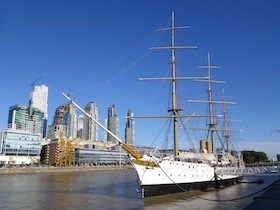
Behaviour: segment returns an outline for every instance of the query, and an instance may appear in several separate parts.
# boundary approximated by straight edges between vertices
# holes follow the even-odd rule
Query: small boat
[[[139,182],[141,186],[140,195],[144,198],[194,191],[195,190],[205,190],[211,188],[218,188],[231,185],[236,183],[241,179],[241,175],[237,173],[229,173],[242,168],[242,158],[231,155],[230,151],[228,147],[229,136],[227,127],[222,129],[217,127],[215,120],[215,116],[213,109],[214,104],[218,103],[227,104],[227,102],[218,102],[213,100],[211,84],[215,82],[211,78],[211,69],[218,68],[210,65],[210,54],[208,54],[208,65],[200,67],[208,70],[208,75],[199,77],[178,77],[176,74],[176,66],[175,51],[178,49],[197,48],[186,46],[175,46],[175,30],[186,28],[189,26],[175,26],[174,13],[172,13],[172,19],[170,28],[159,29],[158,31],[171,31],[171,46],[162,48],[171,50],[171,70],[170,77],[160,78],[146,78],[141,80],[168,80],[171,84],[171,96],[172,106],[168,111],[168,115],[158,117],[161,118],[168,118],[172,121],[173,129],[173,142],[174,148],[172,154],[139,154],[137,151],[126,144],[104,126],[89,115],[67,95],[62,94],[82,112],[90,118],[109,134],[119,142],[121,147],[131,155],[132,163],[138,175]],[[177,102],[176,85],[179,80],[190,80],[204,82],[208,83],[208,100],[204,101],[195,100],[191,101],[196,103],[204,102],[208,103],[209,113],[199,116],[194,114],[188,115],[181,115],[181,109],[177,107]],[[204,129],[210,133],[211,141],[200,141],[200,152],[196,153],[192,151],[181,151],[178,147],[178,131],[179,127],[178,120],[182,118],[192,119],[198,117],[207,117],[209,120],[208,127]],[[215,132],[224,132],[225,140],[227,147],[225,155],[216,153],[215,144]],[[203,130],[198,128],[192,129]]]

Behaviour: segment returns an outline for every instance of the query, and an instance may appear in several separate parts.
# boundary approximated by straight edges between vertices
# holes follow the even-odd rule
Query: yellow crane
[[[58,153],[56,160],[56,166],[63,167],[61,166],[66,166],[70,167],[70,166],[75,164],[75,149],[76,143],[72,141],[68,140],[64,137],[63,133],[60,133],[60,138],[58,144]]]

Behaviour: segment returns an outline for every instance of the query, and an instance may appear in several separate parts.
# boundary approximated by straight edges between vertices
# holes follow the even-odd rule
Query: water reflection
[[[0,192],[0,203],[1,209],[15,209],[19,208],[24,209],[128,209],[130,208],[141,209],[142,205],[141,201],[135,192],[135,188],[137,187],[136,178],[134,171],[99,171],[97,172],[91,172],[56,174],[17,175],[6,176],[0,176],[1,191]]]
[[[221,202],[223,201],[245,196],[264,188],[278,178],[277,176],[264,176],[265,184],[238,184],[225,189],[203,192],[191,193],[146,200],[142,201],[139,194],[135,193],[138,186],[136,173],[132,170],[120,170],[118,171],[106,171],[86,172],[68,173],[46,174],[22,175],[4,175],[0,176],[0,203],[1,209],[82,209],[144,209],[148,210],[153,209],[226,209],[241,209],[245,207],[253,201],[253,197],[240,200]],[[250,177],[253,179],[258,179],[255,177]]]

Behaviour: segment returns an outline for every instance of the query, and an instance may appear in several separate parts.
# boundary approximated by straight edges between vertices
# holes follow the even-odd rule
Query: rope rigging
[[[101,74],[89,76],[84,80],[79,83],[83,84],[87,81],[88,81],[92,78],[97,79],[95,78],[101,77],[107,74],[111,74],[110,72],[114,70],[119,65],[129,58],[131,56],[136,53],[139,49],[143,48],[146,43],[151,40],[155,38],[157,34],[155,30],[154,32],[128,52],[109,65],[107,70],[103,71],[102,72]],[[83,88],[74,92],[70,94],[84,93],[100,87],[116,79],[121,76],[125,73],[129,71],[141,61],[150,54],[151,50],[152,49],[148,49],[144,54],[134,61],[127,67],[126,68],[122,68],[122,71],[111,77],[87,88]],[[161,32],[160,34],[152,46],[156,46],[159,42],[162,36]],[[163,25],[167,25],[166,20]]]

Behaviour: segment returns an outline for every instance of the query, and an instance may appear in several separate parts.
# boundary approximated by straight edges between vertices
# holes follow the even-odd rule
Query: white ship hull
[[[145,158],[140,159],[142,160],[134,161],[133,164],[137,172],[141,187],[142,198],[164,195],[169,194],[179,193],[196,190],[205,190],[211,188],[232,185],[240,179],[240,175],[219,175],[215,176],[215,171],[214,167],[204,163],[197,163],[187,162],[168,160],[163,160],[156,163],[158,161],[152,161]]]

